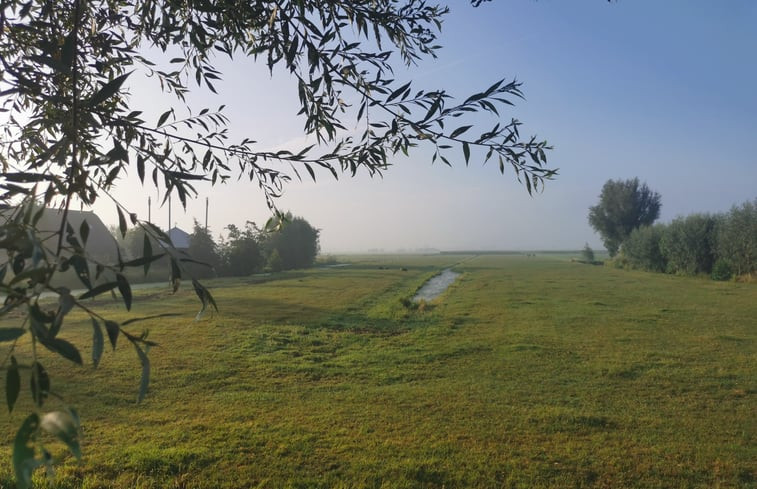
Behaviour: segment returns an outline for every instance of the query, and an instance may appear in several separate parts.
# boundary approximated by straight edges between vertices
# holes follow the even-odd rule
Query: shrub
[[[720,258],[714,264],[711,276],[713,280],[720,281],[726,281],[731,279],[733,274],[731,265],[726,259]]]
[[[595,258],[595,255],[593,249],[586,243],[582,251],[582,256],[585,261],[590,263],[594,262]]]
[[[740,206],[734,206],[719,222],[717,233],[717,257],[727,260],[730,264],[733,272],[737,275],[749,274],[757,270],[757,198],[752,202],[746,202]]]
[[[401,297],[399,300],[401,305],[405,308],[409,310],[415,310],[418,308],[419,304],[412,300],[412,298],[408,296],[404,297]]]
[[[279,272],[283,270],[283,265],[281,257],[277,248],[272,250],[267,261],[266,269],[271,272]]]
[[[627,258],[624,254],[621,253],[610,259],[605,262],[607,264],[616,269],[630,269],[631,267]]]
[[[631,268],[639,269],[647,271],[660,272],[664,272],[667,267],[667,262],[660,247],[662,237],[666,229],[665,225],[659,224],[652,226],[646,226],[635,229],[624,243],[622,248],[623,254]]]
[[[660,248],[667,263],[667,272],[684,275],[711,274],[715,256],[716,226],[719,218],[708,214],[693,214],[688,216],[675,219],[665,229],[660,242]]]

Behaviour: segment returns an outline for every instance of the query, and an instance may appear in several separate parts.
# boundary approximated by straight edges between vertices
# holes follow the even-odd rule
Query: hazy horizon
[[[523,121],[522,134],[546,139],[556,148],[548,155],[550,166],[561,168],[558,177],[532,198],[510,171],[501,176],[496,164],[482,166],[473,160],[467,169],[459,154],[451,168],[441,164],[431,165],[429,147],[392,159],[393,166],[380,178],[341,176],[338,182],[326,172],[317,173],[318,183],[293,179],[278,202],[280,209],[302,216],[321,231],[321,248],[324,253],[430,248],[445,250],[578,250],[587,242],[596,250],[603,249],[599,236],[588,226],[587,215],[606,180],[637,177],[662,195],[661,222],[696,212],[722,212],[757,196],[757,64],[752,62],[757,41],[757,3],[744,0],[726,3],[703,1],[565,2],[517,1],[485,3],[477,9],[464,2],[453,4],[441,33],[439,58],[395,73],[399,84],[412,78],[414,88],[444,88],[463,98],[503,77],[521,80],[526,98],[502,116]],[[232,143],[245,137],[260,141],[258,149],[293,147],[302,142],[302,120],[295,117],[298,107],[296,89],[287,74],[276,73],[272,80],[264,66],[238,57],[233,63],[217,59],[225,81],[216,85],[221,96],[192,95],[195,109],[226,104]],[[243,226],[248,219],[262,225],[271,214],[255,184],[233,180],[223,186],[197,185],[198,197],[183,211],[174,198],[171,223],[191,232],[193,219],[204,222],[206,196],[210,203],[209,226],[216,237],[228,223]],[[115,195],[142,219],[147,219],[147,198],[151,195],[153,222],[168,226],[168,209],[157,205],[157,193],[150,185],[141,188],[134,175],[118,184]],[[134,74],[132,106],[153,121],[172,102]],[[107,225],[118,222],[114,205],[101,197],[93,208]]]

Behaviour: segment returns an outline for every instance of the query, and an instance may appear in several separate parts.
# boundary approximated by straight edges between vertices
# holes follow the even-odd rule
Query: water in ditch
[[[445,269],[439,274],[430,279],[420,288],[412,299],[414,302],[427,301],[431,301],[443,293],[456,279],[460,274],[449,269]]]

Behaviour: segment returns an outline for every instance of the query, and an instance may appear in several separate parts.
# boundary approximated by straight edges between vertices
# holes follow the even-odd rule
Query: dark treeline
[[[640,227],[632,231],[621,247],[621,253],[614,262],[620,266],[644,270],[684,275],[710,275],[717,280],[729,280],[732,276],[741,277],[751,277],[757,270],[757,199],[734,207],[729,212],[720,214],[694,214],[678,218],[667,224],[657,224]]]
[[[233,276],[245,276],[262,272],[276,272],[285,270],[307,268],[314,264],[319,250],[319,231],[303,218],[287,213],[283,224],[278,231],[269,232],[258,228],[255,223],[248,221],[243,229],[231,224],[225,227],[226,234],[214,239],[210,231],[195,220],[194,227],[189,239],[189,247],[183,251],[191,261],[185,261],[185,266],[193,277],[198,278]],[[145,232],[140,228],[133,228],[127,232],[124,238],[118,240],[123,254],[130,260],[144,255]],[[160,248],[160,244],[151,239],[151,248],[157,252]],[[157,263],[156,268],[161,269],[163,264]]]

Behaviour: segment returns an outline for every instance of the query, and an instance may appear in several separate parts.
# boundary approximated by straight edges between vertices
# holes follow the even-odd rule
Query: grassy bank
[[[245,279],[210,281],[221,312],[192,322],[198,304],[193,293],[139,292],[133,308],[141,315],[178,311],[182,316],[133,326],[137,333],[144,324],[160,346],[150,352],[153,368],[150,392],[142,405],[134,405],[140,370],[136,356],[127,344],[104,356],[100,369],[76,367],[43,353],[53,387],[78,409],[84,421],[84,463],[67,462],[59,470],[53,487],[122,488],[363,487],[367,488],[476,487],[636,487],[640,488],[753,487],[757,484],[757,422],[754,414],[757,396],[757,290],[754,285],[715,282],[584,266],[552,257],[439,255],[424,257],[354,257],[351,267],[286,273],[259,284]],[[400,303],[436,271],[452,264],[464,274],[441,298],[422,310],[409,310]],[[0,447],[2,486],[11,484],[9,444],[30,405],[21,403],[5,420]],[[91,327],[85,323],[65,326],[62,336],[82,346],[91,340]],[[113,317],[128,318],[115,303],[101,303]]]

